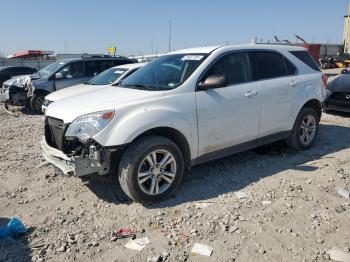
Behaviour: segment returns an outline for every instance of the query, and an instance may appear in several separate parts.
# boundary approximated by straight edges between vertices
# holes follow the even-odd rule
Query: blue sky
[[[164,52],[168,50],[168,36],[169,20],[172,20],[172,49],[196,46],[224,44],[248,43],[255,35],[258,39],[271,40],[275,33],[282,39],[296,40],[293,36],[296,32],[309,41],[324,42],[341,42],[343,29],[343,17],[347,12],[348,0],[191,0],[122,0],[73,0],[0,0],[0,51],[6,54],[29,49],[53,50],[57,53],[64,53],[66,40],[68,53],[106,53],[106,47],[117,45],[119,54],[141,54],[151,53],[153,41],[153,51]]]

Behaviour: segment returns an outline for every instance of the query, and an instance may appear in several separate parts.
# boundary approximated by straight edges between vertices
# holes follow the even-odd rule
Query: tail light
[[[322,76],[322,80],[324,84],[324,85],[327,89],[328,77],[328,76],[324,74]]]

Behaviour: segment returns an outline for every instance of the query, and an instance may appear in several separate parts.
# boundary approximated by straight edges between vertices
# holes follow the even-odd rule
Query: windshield
[[[49,77],[53,74],[59,69],[65,65],[66,63],[61,61],[59,62],[60,61],[53,63],[49,65],[38,71],[39,76],[43,78],[45,78]]]
[[[114,83],[115,81],[127,71],[127,69],[119,68],[111,68],[104,71],[90,80],[85,84],[92,85],[106,85]]]
[[[121,86],[131,88],[135,88],[149,90],[153,91],[160,90],[170,90],[176,88],[186,81],[190,76],[206,58],[206,54],[175,54],[163,56],[149,63],[121,82]]]

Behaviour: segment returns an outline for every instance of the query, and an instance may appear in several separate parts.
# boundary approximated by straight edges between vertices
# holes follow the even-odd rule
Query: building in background
[[[346,16],[344,16],[344,28],[343,37],[344,53],[350,53],[350,19],[350,5],[349,3],[348,11]]]

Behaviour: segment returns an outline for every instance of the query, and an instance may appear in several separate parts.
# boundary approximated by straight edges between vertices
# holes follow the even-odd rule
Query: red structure
[[[31,59],[35,59],[42,58],[42,59],[46,56],[51,55],[55,52],[51,51],[35,50],[27,50],[25,51],[19,52],[14,54],[9,57],[12,58],[18,58]]]
[[[321,45],[322,44],[303,44],[303,47],[307,49],[311,56],[317,61],[318,61],[320,57]]]

